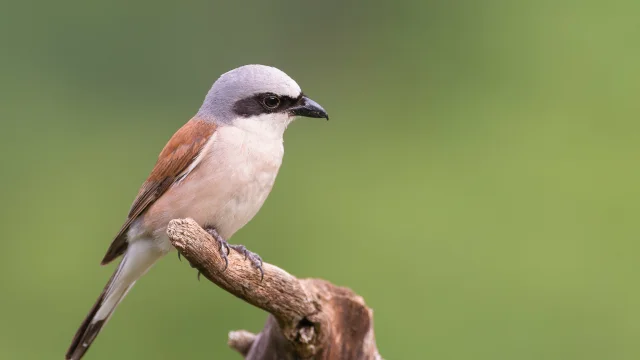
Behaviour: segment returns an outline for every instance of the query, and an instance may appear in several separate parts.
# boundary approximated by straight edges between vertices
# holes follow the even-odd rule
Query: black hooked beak
[[[293,116],[298,116],[314,118],[324,118],[329,120],[329,117],[325,110],[319,104],[305,96],[303,96],[300,100],[298,105],[293,106],[289,109],[289,113]]]

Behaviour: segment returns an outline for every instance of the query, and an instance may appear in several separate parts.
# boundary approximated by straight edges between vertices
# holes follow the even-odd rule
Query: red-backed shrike
[[[240,245],[229,245],[225,242],[258,212],[271,190],[283,158],[283,134],[288,124],[298,116],[329,119],[327,114],[321,106],[304,95],[296,82],[283,72],[275,68],[261,65],[246,65],[225,73],[214,83],[197,114],[173,135],[160,154],[156,164],[148,178],[141,187],[124,224],[113,241],[102,261],[104,266],[123,254],[123,259],[78,330],[66,355],[67,360],[81,359],[117,306],[138,279],[157,261],[173,249],[166,234],[166,228],[170,220],[180,218],[192,218],[213,235],[227,251],[229,247],[245,252],[257,268],[262,272],[260,258]]]

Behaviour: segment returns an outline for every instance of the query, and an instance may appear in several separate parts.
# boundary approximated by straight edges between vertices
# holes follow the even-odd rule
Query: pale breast
[[[149,208],[134,231],[150,233],[156,238],[165,238],[166,225],[171,219],[191,217],[202,226],[214,226],[224,238],[229,238],[239,229],[252,219],[262,206],[272,188],[283,157],[283,149],[282,138],[266,137],[233,127],[220,127],[216,132],[196,168],[181,181],[175,184]]]

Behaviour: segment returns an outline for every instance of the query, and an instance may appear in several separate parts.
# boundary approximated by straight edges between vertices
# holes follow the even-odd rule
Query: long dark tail
[[[137,279],[145,273],[161,255],[156,251],[150,247],[151,243],[146,241],[139,241],[131,244],[120,264],[105,286],[102,292],[77,331],[65,356],[65,360],[80,360],[87,351],[92,343],[111,316],[117,306],[125,296]]]
[[[92,321],[104,302],[107,291],[112,283],[117,271],[117,269],[106,285],[102,292],[77,331],[66,354],[65,359],[70,360],[82,359],[82,357],[98,334],[105,323],[107,319],[94,322]]]

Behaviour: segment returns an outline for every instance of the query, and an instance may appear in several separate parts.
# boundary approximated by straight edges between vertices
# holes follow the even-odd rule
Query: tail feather
[[[116,271],[110,278],[102,292],[77,331],[66,354],[65,359],[69,360],[76,359],[80,359],[88,349],[89,346],[93,341],[106,321],[99,321],[92,324],[92,321],[98,311],[101,307],[104,301],[106,293],[118,271]]]
[[[77,331],[65,356],[65,360],[80,360],[84,355],[101,330],[113,313],[118,305],[135,283],[137,279],[145,273],[161,255],[152,249],[146,241],[141,241],[130,245],[138,245],[129,247],[129,248],[120,264],[105,286],[102,292]]]

